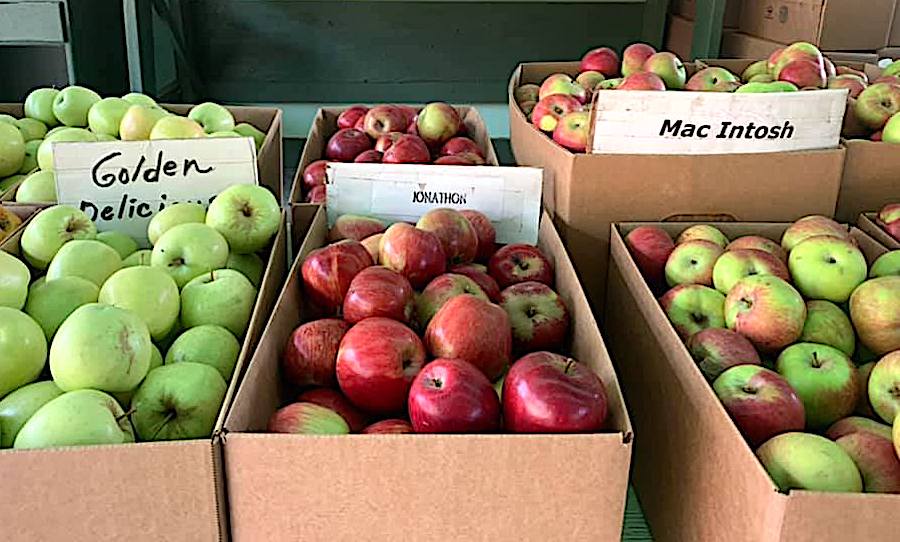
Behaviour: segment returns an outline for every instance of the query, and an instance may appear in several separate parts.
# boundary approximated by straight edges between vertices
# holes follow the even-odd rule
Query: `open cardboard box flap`
[[[593,366],[606,385],[611,407],[607,433],[567,435],[361,435],[326,437],[253,433],[263,430],[271,413],[289,399],[281,383],[279,368],[283,347],[294,328],[302,321],[302,287],[299,271],[304,256],[325,243],[327,228],[325,213],[304,205],[293,208],[296,224],[311,224],[261,342],[225,422],[225,466],[227,475],[232,532],[236,539],[331,539],[358,537],[360,532],[373,539],[409,538],[411,532],[422,532],[423,525],[442,538],[554,539],[566,532],[572,539],[615,540],[620,539],[632,435],[631,427],[614,372],[595,321],[561,241],[546,216],[542,223],[539,245],[555,264],[557,289],[570,308],[573,323],[571,355]]]
[[[877,221],[877,213],[872,212],[870,213],[864,213],[860,214],[857,223],[858,227],[889,250],[900,250],[900,242],[892,237],[881,227]]]

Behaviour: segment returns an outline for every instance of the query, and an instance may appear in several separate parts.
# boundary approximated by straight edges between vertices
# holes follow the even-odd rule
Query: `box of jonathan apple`
[[[896,260],[864,232],[818,215],[791,223],[735,223],[721,224],[621,223],[613,226],[606,328],[613,357],[630,402],[638,434],[666,435],[646,447],[636,445],[633,482],[652,530],[675,540],[893,540],[900,498],[900,403],[892,392],[900,382],[897,359],[900,350],[900,279]]]
[[[32,216],[0,245],[0,371],[0,448],[0,465],[8,498],[0,501],[0,518],[15,540],[88,540],[125,538],[135,540],[221,540],[228,535],[218,429],[284,278],[286,262],[286,219],[272,192],[258,185],[234,185],[217,196],[206,211],[200,204],[176,204],[155,215],[146,232],[154,248],[141,250],[136,240],[117,230],[100,231],[84,212],[67,204],[47,207]]]
[[[547,215],[541,219],[537,245],[517,243],[495,247],[490,220],[481,213],[438,208],[425,213],[415,226],[400,221],[389,226],[375,217],[343,216],[329,226],[324,208],[294,207],[295,224],[309,227],[262,340],[225,423],[225,456],[232,534],[238,541],[263,537],[273,540],[351,538],[362,532],[373,538],[459,538],[620,540],[632,436],[628,417],[600,332],[563,245]]]

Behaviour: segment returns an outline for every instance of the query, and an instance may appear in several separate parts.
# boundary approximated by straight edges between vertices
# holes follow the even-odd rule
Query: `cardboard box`
[[[749,541],[895,540],[900,495],[874,494],[844,494],[798,491],[781,494],[737,429],[664,314],[626,248],[622,237],[639,224],[631,223],[613,225],[606,327],[615,364],[627,397],[638,435],[632,480],[653,533],[661,540],[686,541],[714,540]],[[752,233],[778,239],[789,224],[758,223],[716,224],[730,238]],[[850,232],[870,261],[886,250],[855,227]],[[675,236],[685,225],[655,223]]]
[[[694,23],[689,19],[676,15],[670,15],[668,19],[664,49],[674,53],[684,60],[688,60],[692,58],[691,54],[693,41]]]
[[[222,472],[221,442],[218,436],[229,404],[238,386],[245,363],[254,351],[285,275],[287,234],[285,215],[281,226],[269,249],[269,256],[246,336],[212,436],[206,439],[114,445],[71,447],[31,450],[0,450],[0,471],[4,472],[3,488],[7,498],[0,500],[0,522],[16,540],[57,540],[86,541],[123,539],[132,540],[225,540],[228,535],[225,487]],[[0,245],[1,250],[20,256],[21,229]]]
[[[441,538],[446,539],[527,539],[620,540],[632,437],[630,424],[603,341],[562,243],[547,216],[542,222],[539,245],[554,263],[557,289],[570,308],[573,323],[572,356],[592,365],[606,385],[610,401],[609,433],[560,435],[361,435],[324,437],[257,433],[265,428],[268,418],[285,400],[278,369],[283,347],[294,328],[303,320],[300,268],[303,257],[325,242],[327,225],[324,211],[298,205],[293,211],[302,228],[312,218],[309,230],[225,424],[225,463],[232,531],[235,540],[304,540]]]
[[[757,60],[766,58],[777,49],[785,47],[786,44],[754,36],[740,32],[724,32],[722,38],[721,55],[725,58],[753,59]],[[880,55],[873,52],[859,52],[831,51],[827,50],[822,53],[834,62],[843,64],[852,63],[876,63]]]
[[[577,154],[564,149],[530,124],[515,102],[511,91],[520,84],[541,82],[548,75],[558,72],[577,73],[578,62],[571,63],[529,63],[520,65],[512,74],[509,91],[511,145],[518,164],[544,168],[544,204],[555,220],[593,305],[599,309],[605,296],[610,224],[622,220],[676,220],[695,219],[699,216],[715,220],[769,220],[790,221],[808,214],[833,215],[839,187],[845,152],[842,148],[802,152],[732,155],[682,155],[676,156]],[[750,61],[720,61],[736,69],[743,69]]]
[[[900,59],[900,46],[890,46],[877,50],[877,57],[879,58],[874,61],[871,61],[872,64],[877,64],[878,59],[884,59],[882,58],[895,59]],[[898,14],[900,14],[900,9],[898,9]],[[898,28],[898,32],[900,32],[900,28]]]
[[[890,250],[900,250],[900,242],[892,237],[881,227],[876,218],[877,212],[868,212],[866,213],[861,213],[857,221],[857,226],[871,237]]]
[[[804,41],[812,43],[824,50],[850,51],[867,50],[872,51],[886,46],[894,11],[894,0],[867,0],[863,5],[857,0],[744,0],[740,18],[739,28],[742,32],[781,43]]]
[[[740,19],[742,0],[726,0],[723,18],[723,28],[733,28],[738,26]],[[696,16],[696,0],[672,0],[669,4],[670,13],[677,15],[690,20],[694,20]]]
[[[888,47],[896,47],[900,46],[900,9],[896,5],[895,8],[888,38]]]
[[[325,157],[325,147],[329,139],[337,130],[337,117],[348,107],[327,107],[319,109],[314,119],[302,151],[290,192],[288,201],[293,205],[304,201],[302,191],[302,174],[308,164]],[[475,107],[464,105],[456,105],[470,137],[485,151],[486,164],[495,166],[499,164],[495,151],[483,119]]]

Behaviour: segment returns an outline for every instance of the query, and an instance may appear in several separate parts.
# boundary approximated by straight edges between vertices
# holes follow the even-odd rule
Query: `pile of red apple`
[[[900,242],[900,203],[891,203],[883,207],[876,217],[877,224],[885,230],[896,241]]]
[[[900,250],[884,254],[870,266],[845,227],[824,216],[809,216],[790,225],[779,242],[760,236],[749,235],[730,240],[712,225],[695,225],[684,230],[674,242],[665,230],[652,226],[640,226],[627,234],[626,243],[650,288],[664,293],[658,301],[726,410],[781,490],[855,491],[900,493]]]
[[[331,244],[310,252],[300,268],[306,299],[323,318],[304,323],[294,331],[283,353],[282,375],[300,393],[272,415],[267,428],[273,432],[305,434],[388,433],[485,433],[489,432],[540,433],[594,432],[603,429],[608,407],[604,385],[590,367],[564,355],[570,320],[566,305],[553,289],[553,266],[539,248],[525,244],[510,244],[496,248],[494,227],[484,214],[471,210],[434,209],[422,216],[416,225],[398,222],[388,227],[378,219],[346,215],[338,218],[330,232]]]
[[[328,162],[384,163],[395,164],[484,165],[486,154],[477,143],[466,135],[466,128],[458,111],[451,105],[441,102],[432,102],[420,109],[405,105],[380,105],[370,108],[360,105],[353,106],[343,111],[337,118],[337,131],[329,139],[326,145],[324,159],[310,163],[304,170],[302,176],[306,203],[325,203],[325,167]]]

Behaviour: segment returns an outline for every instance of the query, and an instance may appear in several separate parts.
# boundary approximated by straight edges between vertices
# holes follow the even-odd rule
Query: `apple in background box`
[[[442,102],[434,102],[426,105],[416,116],[416,128],[418,136],[430,147],[438,147],[459,133],[462,126],[462,122],[459,114],[453,106]]]
[[[113,397],[103,392],[88,389],[69,392],[52,399],[39,408],[25,423],[18,432],[13,447],[17,449],[32,449],[68,446],[130,443],[135,441],[131,423],[123,410]]]
[[[697,239],[677,244],[667,260],[665,268],[665,277],[669,286],[674,286],[682,284],[699,284],[709,286],[713,286],[713,270],[716,262],[723,253],[723,248],[714,242]]]
[[[769,275],[757,275],[743,278],[734,285],[726,297],[724,306],[725,320],[727,327],[747,337],[758,349],[768,352],[776,351],[796,341],[800,335],[806,318],[806,305],[800,294],[787,282],[777,277]]]
[[[769,75],[769,70],[768,63],[765,59],[751,63],[742,73],[741,76],[741,80],[746,83],[750,82],[755,77],[761,75]]]
[[[877,216],[877,219],[886,224],[891,223],[897,220],[900,220],[900,203],[892,203],[884,206],[879,212]]]
[[[379,260],[382,265],[403,275],[408,279],[414,288],[422,288],[433,278],[443,273],[446,268],[447,259],[444,253],[440,240],[434,233],[422,230],[406,223],[395,223],[385,231],[381,240],[379,250]]]
[[[90,89],[76,85],[72,85],[62,89],[55,95],[52,107],[54,117],[60,121],[63,125],[74,127],[86,127],[88,124],[88,113],[92,105],[101,100],[101,98],[97,93]]]
[[[466,153],[475,154],[483,159],[484,155],[477,143],[468,137],[458,136],[447,141],[440,149],[440,155],[443,156],[456,155]]]
[[[781,248],[780,244],[770,239],[764,237],[763,236],[743,236],[736,239],[729,243],[726,247],[726,251],[746,249],[760,250],[771,254],[775,256],[784,263],[787,264],[787,253]]]
[[[412,426],[406,420],[398,419],[386,419],[372,424],[365,428],[360,432],[363,434],[406,434],[414,432]]]
[[[337,311],[343,304],[344,298],[353,278],[361,271],[374,263],[365,248],[359,242],[351,240],[344,240],[310,252],[302,264],[301,271],[305,290],[315,304],[328,311]]]
[[[162,235],[170,229],[178,225],[188,223],[193,223],[204,224],[206,215],[206,209],[202,205],[195,203],[183,202],[168,206],[161,211],[154,215],[149,224],[147,232],[149,240],[152,245],[156,244]]]
[[[830,346],[811,343],[797,343],[782,351],[776,362],[777,371],[790,383],[804,404],[807,426],[814,429],[824,429],[838,420],[851,414],[856,406],[858,398],[857,370],[848,357],[839,350]]]
[[[327,159],[340,162],[351,162],[361,153],[372,148],[372,140],[363,132],[354,128],[340,129],[333,135],[329,139],[326,145],[325,155]]]
[[[374,266],[361,270],[352,280],[343,302],[343,316],[346,321],[352,324],[371,317],[380,317],[393,319],[403,323],[409,323],[412,317],[414,308],[414,292],[408,280],[403,276],[396,272],[381,266]]]
[[[666,90],[664,81],[658,76],[652,73],[636,72],[624,78],[616,88],[618,90],[658,91],[662,91]]]
[[[789,254],[788,266],[795,285],[804,296],[811,299],[823,299],[838,303],[847,301],[854,289],[866,279],[867,269],[865,258],[859,249],[849,241],[828,236],[817,236],[805,239],[794,247]]]
[[[587,101],[589,101],[591,95],[596,88],[598,84],[605,80],[605,78],[601,72],[597,71],[584,71],[576,77],[575,82],[587,91],[588,98]]]
[[[713,383],[713,389],[741,433],[748,441],[751,447],[755,448],[776,435],[792,431],[803,431],[805,423],[804,406],[792,387],[782,376],[775,372],[757,365],[738,365],[725,370]]]
[[[656,74],[663,80],[667,89],[676,90],[683,89],[686,81],[686,73],[685,68],[680,58],[676,55],[670,52],[657,52],[647,58],[643,66],[642,71]]]
[[[536,104],[531,114],[531,121],[533,125],[546,132],[553,132],[557,126],[559,119],[568,113],[581,110],[582,106],[578,101],[570,96],[562,94],[555,94],[542,99]]]
[[[499,400],[491,384],[480,370],[464,360],[439,358],[428,363],[416,377],[409,391],[408,408],[412,427],[416,433],[463,433],[494,432],[500,428],[500,405]]]
[[[532,352],[542,350],[556,351],[562,348],[569,329],[570,318],[565,303],[550,287],[542,283],[530,281],[511,285],[502,291],[500,304],[507,313],[512,327],[513,347],[516,352]]]
[[[383,159],[383,154],[376,150],[368,150],[359,154],[353,161],[355,163],[381,163]]]
[[[621,69],[622,75],[626,77],[639,72],[643,69],[644,64],[649,57],[653,55],[657,51],[651,46],[644,43],[634,43],[625,48],[622,55],[622,64]]]
[[[31,219],[23,231],[20,245],[27,262],[40,271],[45,269],[63,244],[75,239],[93,239],[96,235],[96,227],[85,213],[74,207],[67,205],[56,205],[41,212]]]
[[[829,492],[861,492],[863,487],[860,474],[851,457],[837,444],[821,436],[803,432],[789,432],[774,437],[762,445],[755,453],[779,489],[785,492],[794,489]]]
[[[674,287],[663,295],[659,300],[662,308],[676,331],[683,340],[704,329],[711,328],[725,328],[724,310],[725,296],[712,288],[695,284],[688,284]]]
[[[748,339],[733,331],[720,328],[708,328],[691,335],[688,339],[686,345],[701,371],[708,381],[712,382],[728,369],[737,365],[761,365],[760,357]]]
[[[358,323],[347,332],[341,342],[336,361],[336,375],[341,390],[354,405],[365,410],[382,414],[404,411],[411,382],[425,364],[425,350],[418,336],[410,329],[397,321],[385,318],[369,318]]]
[[[24,113],[26,117],[33,118],[39,120],[49,127],[57,126],[60,123],[53,113],[53,104],[56,96],[60,91],[54,88],[38,88],[29,93],[24,103]]]
[[[346,214],[338,217],[329,231],[328,237],[330,241],[337,241],[343,239],[351,239],[357,241],[361,241],[366,238],[385,231],[386,227],[384,223],[376,218],[359,215]]]
[[[183,117],[172,115],[159,119],[153,126],[149,135],[149,140],[170,139],[189,139],[203,137],[205,136],[205,132],[200,124],[193,120]]]
[[[818,215],[811,215],[798,220],[789,226],[782,236],[781,245],[783,249],[789,252],[798,244],[802,241],[810,237],[826,235],[843,239],[849,238],[848,228],[840,224],[829,218]]]
[[[476,260],[483,261],[487,261],[496,250],[496,231],[490,219],[482,212],[475,210],[461,210],[460,213],[467,219],[474,229],[477,240]]]
[[[858,94],[854,111],[857,118],[867,127],[872,130],[880,130],[894,114],[900,112],[900,87],[887,83],[874,83]]]
[[[717,67],[708,67],[697,72],[689,79],[685,85],[685,89],[691,91],[730,92],[735,90],[740,86],[740,82],[736,76],[725,68]]]
[[[728,250],[720,256],[713,267],[713,283],[720,292],[727,294],[737,281],[747,276],[762,275],[774,275],[786,281],[791,279],[787,266],[775,256],[769,253],[753,249]]]
[[[282,369],[286,379],[291,383],[298,386],[332,386],[336,383],[335,374],[335,363],[340,342],[351,325],[337,317],[311,321],[300,326],[294,330],[285,347],[282,359]]]
[[[47,354],[47,342],[43,332],[40,327],[33,319],[23,312],[7,307],[0,307],[0,397],[35,380],[40,374],[44,367]]]
[[[368,424],[368,417],[351,404],[341,393],[335,390],[327,388],[315,388],[301,393],[297,398],[298,402],[312,403],[332,410],[342,417],[347,424],[351,432],[357,433],[363,430]]]
[[[593,71],[599,72],[605,77],[613,77],[619,74],[619,58],[616,52],[607,46],[588,50],[583,56],[581,60],[579,70],[580,72]]]
[[[837,305],[825,300],[811,300],[806,302],[807,310],[807,315],[799,341],[829,345],[840,350],[848,356],[852,356],[855,349],[855,333],[848,317]]]
[[[0,251],[0,306],[8,307],[19,310],[24,307],[27,299],[31,275],[27,266],[20,260],[16,257],[4,251]]]
[[[341,435],[350,433],[350,427],[342,416],[330,408],[310,402],[296,402],[277,410],[270,418],[267,424],[267,431],[273,433],[319,435]]]
[[[359,119],[364,117],[368,111],[368,107],[360,105],[355,105],[346,109],[339,114],[336,122],[339,129],[349,128],[353,128],[359,120]]]
[[[508,244],[497,250],[488,262],[488,271],[502,289],[514,284],[529,281],[536,281],[552,286],[554,278],[554,271],[552,265],[540,249],[536,246],[524,244]]]
[[[816,88],[822,88],[826,86],[827,80],[823,65],[814,61],[798,59],[800,60],[794,60],[784,65],[779,72],[777,80],[789,82],[795,85],[799,88],[811,87]]]
[[[401,137],[406,134],[399,132],[391,132],[382,135],[377,138],[375,142],[374,150],[384,153],[387,150]]]
[[[837,438],[836,442],[853,460],[859,470],[863,480],[863,488],[866,493],[900,493],[900,457],[895,452],[891,437],[880,436],[869,433],[857,432]]]
[[[665,264],[675,245],[668,233],[661,229],[653,226],[639,226],[627,234],[624,240],[641,273],[652,289],[658,292],[665,286]]]
[[[425,330],[429,322],[442,306],[453,297],[464,294],[469,294],[489,302],[488,297],[476,282],[467,276],[450,273],[445,273],[432,280],[416,298],[415,305],[416,318],[419,330]]]
[[[26,422],[45,404],[63,393],[52,381],[42,381],[26,385],[12,392],[0,401],[0,442],[0,448],[11,448],[17,435]]]
[[[590,113],[586,111],[569,112],[560,118],[554,131],[552,136],[554,141],[566,148],[574,152],[583,152],[586,150],[588,137],[590,128]]]
[[[548,352],[535,352],[525,356],[514,363],[505,377],[502,394],[504,428],[514,433],[576,433],[595,432],[604,428],[608,411],[608,402],[604,385],[590,367],[571,358]]]
[[[405,113],[396,106],[392,105],[378,105],[368,110],[365,114],[363,122],[365,133],[373,139],[377,139],[381,136],[393,132],[401,132],[405,131],[409,123]]]
[[[875,365],[870,374],[868,384],[868,396],[873,409],[881,419],[890,424],[900,413],[900,350],[889,353],[881,358]]]
[[[327,195],[326,192],[326,187],[323,185],[320,186],[317,186],[310,190],[308,192],[305,198],[305,203],[316,204],[325,204]]]
[[[97,302],[99,290],[94,283],[80,277],[68,276],[49,281],[43,281],[32,284],[24,310],[29,315],[41,326],[48,341],[52,339],[60,325],[80,306]]]
[[[396,164],[407,163],[427,163],[431,161],[431,156],[427,146],[422,139],[414,135],[405,134],[401,136],[394,144],[383,153],[382,159],[382,163],[392,163]]]
[[[328,162],[327,160],[318,160],[307,165],[302,174],[302,182],[305,189],[309,190],[317,186],[325,185],[327,179],[326,170]]]
[[[713,226],[700,224],[689,227],[680,233],[675,242],[677,245],[688,241],[697,240],[703,240],[712,242],[724,248],[728,245],[728,238],[717,228]]]
[[[849,89],[849,98],[857,98],[862,91],[866,89],[866,84],[858,76],[848,74],[837,76],[829,80],[828,83],[827,88],[832,89]]]
[[[226,264],[229,251],[228,243],[220,233],[206,224],[184,223],[170,228],[160,237],[154,246],[151,256],[151,266],[165,269],[172,277],[180,288],[199,275],[223,268]]]
[[[151,132],[156,123],[164,117],[168,116],[167,112],[161,109],[139,105],[131,105],[125,112],[120,121],[118,128],[119,137],[124,141],[149,140]]]
[[[541,83],[539,94],[539,100],[551,95],[561,94],[571,96],[581,104],[583,104],[587,101],[588,93],[586,89],[573,81],[569,75],[561,73],[557,73],[549,76]]]
[[[384,233],[379,233],[370,236],[360,241],[369,253],[375,265],[380,265],[380,243]]]
[[[482,371],[489,380],[493,380],[499,376],[510,362],[512,342],[510,322],[506,312],[501,307],[472,295],[464,294],[452,298],[443,305],[433,317],[425,332],[425,344],[430,354],[435,357],[458,358],[469,362]]]
[[[540,90],[540,86],[535,84],[525,84],[514,89],[514,99],[520,106],[524,103],[529,102],[536,102],[540,99],[539,94]]]
[[[241,345],[232,333],[221,326],[208,324],[189,328],[179,335],[167,350],[165,358],[165,364],[191,362],[207,364],[219,371],[224,380],[228,383],[233,375],[241,349]]]
[[[500,290],[497,283],[487,272],[485,266],[478,264],[471,264],[458,265],[449,269],[449,273],[465,276],[473,280],[481,289],[490,301],[496,303],[500,302]]]

